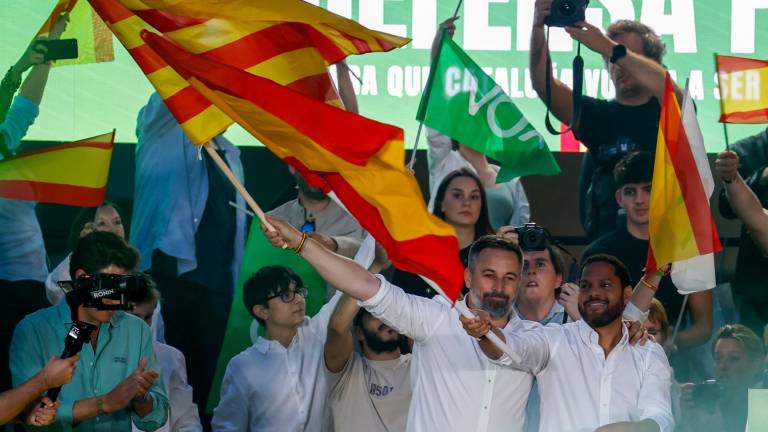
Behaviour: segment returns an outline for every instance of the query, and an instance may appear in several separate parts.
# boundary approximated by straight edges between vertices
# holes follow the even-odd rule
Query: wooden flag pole
[[[671,340],[673,344],[674,344],[678,334],[682,319],[687,303],[689,295],[689,294],[684,295],[684,300],[681,307],[680,312],[675,325]]]
[[[263,224],[271,231],[275,231],[275,229],[266,219],[266,215],[227,165],[214,148],[210,140],[202,146],[211,158],[244,199],[248,205]]]
[[[719,103],[721,110],[721,117],[724,111],[723,102],[723,94],[721,86],[720,77],[718,70],[718,61],[717,63],[718,54],[716,53],[714,54],[715,66],[715,70],[716,74],[719,98]],[[720,121],[723,125],[723,129],[724,133],[726,151],[729,151],[730,149],[729,139],[727,129],[727,123]]]

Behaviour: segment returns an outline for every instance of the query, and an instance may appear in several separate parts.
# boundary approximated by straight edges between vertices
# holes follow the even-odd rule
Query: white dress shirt
[[[582,320],[562,325],[552,324],[524,332],[507,328],[503,329],[507,342],[521,357],[521,364],[516,364],[505,354],[498,361],[516,368],[532,371],[536,376],[541,397],[540,414],[540,432],[572,432],[593,431],[600,426],[618,422],[651,419],[658,424],[662,432],[671,432],[674,428],[670,397],[671,371],[664,351],[658,344],[650,342],[642,346],[629,344],[627,329],[622,325],[623,337],[606,357],[602,348],[598,343],[598,334]]]
[[[332,430],[330,407],[327,403],[327,382],[323,355],[329,317],[340,297],[338,293],[313,318],[305,317],[296,335],[287,348],[276,341],[260,337],[253,345],[230,360],[222,382],[220,402],[214,411],[212,426],[213,431],[252,432],[296,431],[319,432]]]
[[[452,431],[469,432],[502,431],[507,432],[521,431],[523,424],[525,407],[533,378],[531,374],[497,365],[487,359],[479,347],[476,340],[466,334],[458,317],[458,313],[449,302],[439,296],[429,299],[407,294],[400,288],[391,284],[378,274],[380,288],[377,294],[360,304],[391,327],[415,340],[411,368],[411,380],[413,392],[406,430],[413,432]],[[505,328],[512,332],[522,332],[529,328],[528,323],[513,316]]]

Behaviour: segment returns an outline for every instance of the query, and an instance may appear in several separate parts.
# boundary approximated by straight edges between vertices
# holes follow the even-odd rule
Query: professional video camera
[[[143,275],[85,274],[78,277],[76,281],[67,283],[72,287],[66,294],[66,298],[72,312],[76,313],[77,307],[81,305],[102,310],[131,310],[134,304],[143,300],[147,291],[147,281]],[[103,304],[103,299],[119,300],[120,304]]]
[[[514,228],[518,236],[518,243],[523,251],[540,251],[545,249],[550,239],[550,234],[545,228],[535,223],[526,223],[525,225]]]
[[[571,26],[577,22],[585,20],[585,10],[590,0],[554,0],[551,6],[551,10],[550,15],[546,17],[544,22],[547,26],[554,27],[566,27]]]

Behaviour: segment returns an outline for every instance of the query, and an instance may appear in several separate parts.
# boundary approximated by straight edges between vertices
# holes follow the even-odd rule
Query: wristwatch
[[[612,63],[616,63],[618,61],[622,58],[626,56],[627,51],[625,46],[621,44],[618,44],[613,46],[612,50],[612,54],[610,58],[610,62]]]

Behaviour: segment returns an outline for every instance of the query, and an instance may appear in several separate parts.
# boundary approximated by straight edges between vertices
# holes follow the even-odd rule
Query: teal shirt
[[[112,390],[138,367],[141,357],[149,358],[147,369],[160,370],[153,351],[151,330],[143,320],[118,310],[109,323],[101,324],[95,353],[91,344],[84,345],[71,383],[64,385],[58,398],[61,402],[55,422],[50,426],[36,430],[91,432],[130,431],[132,422],[141,430],[154,431],[166,423],[169,405],[162,379],[156,379],[149,391],[154,401],[152,412],[141,418],[130,407],[111,414],[94,417],[73,426],[73,406],[76,401],[104,395]],[[40,310],[24,318],[15,329],[10,349],[10,363],[14,387],[26,381],[42,369],[50,357],[61,355],[64,348],[64,341],[72,323],[69,307],[65,301],[61,301],[57,305]]]

